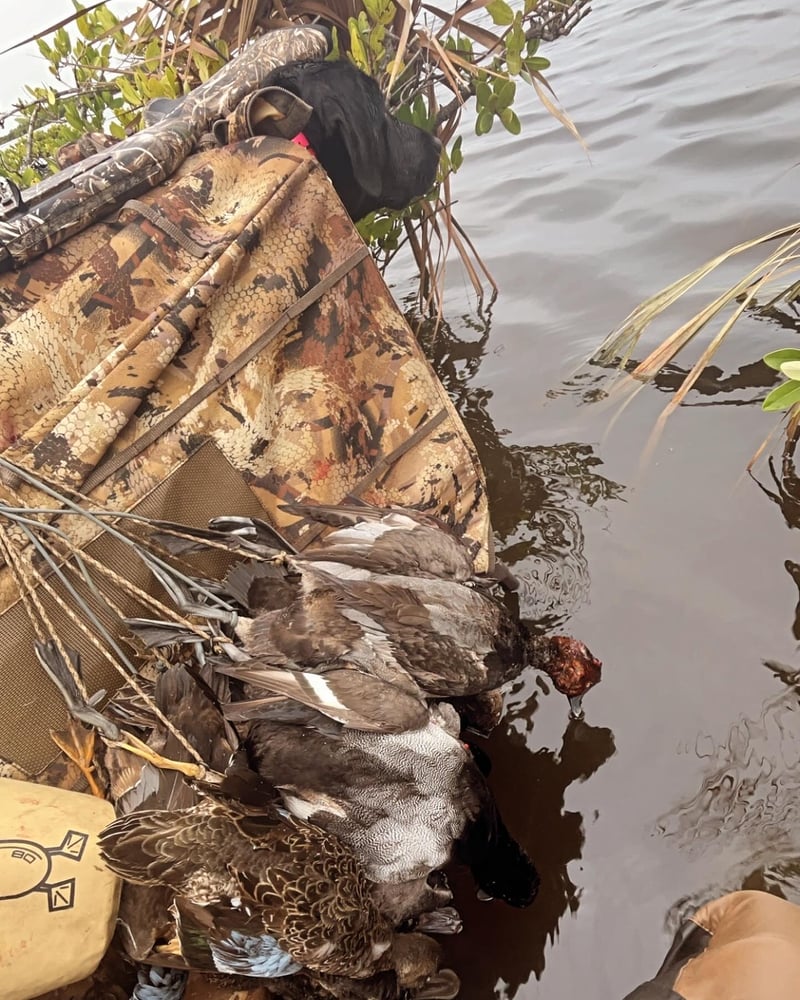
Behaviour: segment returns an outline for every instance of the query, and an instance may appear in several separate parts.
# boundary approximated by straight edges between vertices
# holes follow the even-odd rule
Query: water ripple
[[[706,775],[699,790],[659,819],[655,830],[665,837],[676,838],[682,849],[690,854],[707,850],[717,842],[736,846],[741,853],[774,853],[793,848],[800,851],[800,703],[795,691],[766,702],[758,719],[743,717],[732,726],[724,743],[717,747],[709,736],[699,736],[695,748],[696,757],[707,760]]]

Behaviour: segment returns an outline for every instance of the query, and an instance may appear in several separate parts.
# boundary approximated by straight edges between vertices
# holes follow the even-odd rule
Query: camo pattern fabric
[[[168,116],[150,127],[55,174],[25,192],[23,209],[0,219],[0,270],[21,266],[150,188],[172,175],[216,121],[229,115],[245,97],[254,92],[272,69],[294,59],[323,58],[329,49],[329,35],[321,29],[310,27],[275,29],[256,41],[204,84],[188,95]]]
[[[286,527],[294,521],[278,505],[300,497],[334,504],[352,492],[378,504],[398,503],[437,512],[472,539],[480,568],[488,566],[489,524],[482,470],[468,435],[317,161],[301,147],[279,139],[260,137],[191,156],[168,182],[123,207],[115,221],[99,223],[16,273],[0,276],[0,299],[19,315],[0,330],[0,447],[5,457],[61,487],[82,488],[97,467],[138,440],[204,385],[214,390],[90,493],[94,500],[114,510],[130,510],[207,442],[211,440],[245,479],[273,524]],[[283,328],[231,377],[222,378],[227,366],[254,345],[283,316]],[[91,524],[72,518],[62,527],[81,546],[97,533]],[[0,612],[19,596],[7,567],[0,571]],[[303,310],[296,302],[339,269],[343,275]],[[30,507],[43,503],[36,491],[17,482],[12,492]],[[380,459],[389,464],[365,490],[362,483]],[[420,427],[424,430],[411,448],[396,454]],[[219,513],[226,513],[225,496],[219,496]]]

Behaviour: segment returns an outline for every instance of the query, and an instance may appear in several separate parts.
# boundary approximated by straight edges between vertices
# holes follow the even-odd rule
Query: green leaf
[[[135,86],[126,77],[120,77],[118,81],[119,89],[124,99],[129,105],[138,106],[141,102],[141,97]]]
[[[82,133],[85,129],[85,125],[78,111],[73,103],[68,103],[64,109],[64,118],[67,124],[74,129],[77,134]]]
[[[551,65],[550,61],[543,57],[537,56],[526,58],[525,63],[525,68],[531,73],[540,72],[549,69]]]
[[[762,405],[762,409],[766,411],[778,411],[787,410],[796,403],[800,402],[800,384],[792,380],[784,383],[772,390],[763,401]]]
[[[384,40],[385,34],[385,29],[382,25],[378,25],[370,32],[368,40],[370,50],[373,55],[380,62],[385,54]]]
[[[800,360],[788,360],[781,364],[780,369],[781,373],[793,381],[800,382]]]
[[[510,107],[514,100],[516,92],[516,85],[513,80],[507,79],[508,80],[495,81],[495,87],[496,107],[499,112]]]
[[[493,0],[485,6],[495,25],[501,26],[513,24],[514,19],[514,13],[510,5],[504,0]]]
[[[494,118],[493,112],[489,108],[484,108],[477,115],[475,126],[476,135],[482,135],[486,134],[491,130]]]
[[[462,141],[462,136],[458,136],[452,146],[449,154],[453,170],[456,171],[460,168],[463,162]]]
[[[89,16],[85,14],[83,14],[76,19],[76,26],[81,36],[87,40],[92,40],[94,37],[94,33],[92,30],[92,23]]]
[[[360,35],[358,22],[351,17],[348,22],[349,35],[350,39],[350,54],[352,59],[359,68],[365,71],[369,69],[366,50],[363,43]]]
[[[775,370],[781,370],[781,366],[787,362],[800,361],[800,349],[790,348],[786,348],[771,352],[765,355],[763,359],[764,363]]]
[[[502,123],[508,132],[514,135],[520,134],[521,130],[521,124],[518,117],[511,108],[505,108],[499,116]]]
[[[512,55],[519,58],[525,45],[526,41],[525,33],[522,27],[521,16],[518,11],[513,25],[509,30],[506,36],[506,56]]]
[[[94,10],[94,15],[100,28],[102,33],[109,32],[119,24],[119,19],[104,5]],[[153,32],[154,28],[152,22],[149,17],[145,17],[142,24],[139,32],[142,37]]]
[[[390,0],[384,4],[380,17],[381,24],[387,27],[394,21],[397,11],[395,4]]]
[[[56,50],[60,55],[65,56],[71,52],[71,40],[66,30],[62,27],[57,30],[53,37],[53,42]]]
[[[363,7],[373,22],[378,22],[380,17],[381,9],[380,0],[362,0]]]
[[[479,110],[488,106],[492,98],[492,90],[487,81],[485,80],[480,80],[476,85],[476,98],[477,106]]]

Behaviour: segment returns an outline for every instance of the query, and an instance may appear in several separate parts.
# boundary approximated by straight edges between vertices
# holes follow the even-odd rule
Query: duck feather
[[[401,690],[377,677],[348,666],[334,668],[321,672],[304,671],[300,669],[276,669],[270,665],[254,659],[247,663],[218,667],[220,671],[254,686],[294,700],[317,711],[351,729],[389,733],[419,728],[427,719],[427,708],[423,699]],[[227,711],[228,718],[234,718],[238,711],[234,703]]]
[[[98,841],[104,861],[118,874],[129,881],[147,885],[170,887],[176,895],[205,910],[228,935],[231,922],[238,915],[242,934],[254,930],[253,915],[258,914],[258,932],[270,934],[293,960],[316,971],[359,978],[377,970],[378,960],[392,945],[391,929],[372,902],[368,881],[349,849],[320,829],[274,813],[238,812],[218,802],[203,800],[190,809],[175,811],[145,810],[117,819],[102,832]]]
[[[471,552],[461,539],[442,521],[421,512],[403,508],[379,508],[366,505],[347,505],[331,506],[306,503],[283,504],[282,509],[299,517],[305,517],[336,529],[304,553],[304,558],[311,560],[322,559],[376,572],[385,572],[468,581],[476,575]]]

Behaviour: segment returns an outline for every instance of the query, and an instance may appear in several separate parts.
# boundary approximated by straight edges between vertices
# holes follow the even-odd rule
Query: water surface
[[[509,822],[543,870],[543,889],[537,904],[521,914],[498,903],[465,905],[466,930],[451,950],[463,979],[465,1000],[495,997],[618,1000],[659,966],[676,917],[699,898],[742,885],[764,885],[791,896],[797,884],[800,708],[797,696],[761,664],[764,657],[797,663],[799,559],[792,496],[777,505],[743,472],[747,461],[774,423],[758,406],[774,377],[758,360],[766,350],[795,343],[795,323],[747,319],[668,427],[648,465],[639,461],[650,430],[681,377],[676,367],[639,393],[609,432],[609,412],[590,400],[598,371],[572,380],[578,365],[640,300],[724,248],[796,218],[799,104],[795,13],[775,1],[599,2],[572,37],[549,46],[554,86],[588,143],[591,158],[528,96],[522,106],[523,134],[470,142],[458,185],[458,212],[502,289],[490,313],[476,317],[465,278],[454,265],[448,285],[447,326],[431,350],[481,452],[489,480],[498,548],[523,578],[525,612],[582,637],[605,662],[604,683],[588,697],[585,723],[568,723],[566,702],[537,677],[527,677],[510,693],[508,721],[491,741],[493,783]],[[702,300],[693,294],[674,323]],[[720,290],[728,270],[708,286]]]

